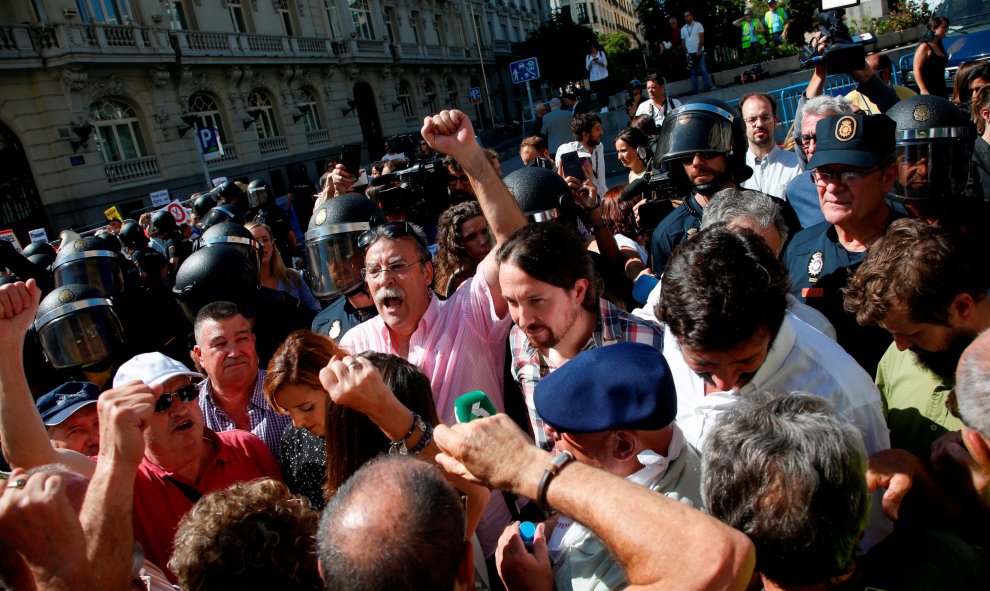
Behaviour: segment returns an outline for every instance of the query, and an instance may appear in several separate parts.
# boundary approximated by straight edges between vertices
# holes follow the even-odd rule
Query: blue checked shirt
[[[286,427],[292,424],[291,416],[280,414],[269,406],[263,394],[263,384],[266,373],[264,369],[259,369],[253,392],[247,408],[250,424],[250,431],[261,439],[271,451],[277,460],[281,462],[281,436]],[[200,391],[199,402],[206,426],[216,432],[221,432],[237,429],[235,423],[213,401],[210,380],[206,379],[199,386]]]
[[[517,326],[513,326],[510,335],[510,348],[512,356],[512,373],[515,380],[519,383],[526,402],[537,446],[549,450],[550,446],[543,428],[543,423],[536,410],[534,399],[535,389],[541,378],[547,375],[553,370],[538,350],[533,347],[525,333]],[[638,318],[614,306],[601,298],[596,326],[583,351],[620,342],[636,342],[651,345],[661,352],[663,349],[663,329],[659,326]]]

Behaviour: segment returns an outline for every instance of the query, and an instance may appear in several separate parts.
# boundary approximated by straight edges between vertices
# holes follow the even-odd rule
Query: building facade
[[[636,6],[639,1],[629,0],[550,0],[549,5],[552,12],[569,11],[571,18],[575,24],[589,26],[598,34],[621,33],[629,36],[633,43],[637,45],[638,35],[638,18],[636,14]]]
[[[5,90],[0,106],[0,229],[12,228],[24,244],[29,229],[45,227],[49,234],[70,227],[88,227],[103,220],[103,210],[115,204],[126,217],[151,206],[150,193],[166,188],[175,199],[208,189],[211,178],[267,179],[279,194],[288,186],[288,166],[302,163],[313,182],[323,171],[323,163],[345,143],[363,143],[369,162],[382,156],[386,136],[418,132],[424,116],[452,106],[489,119],[489,105],[499,119],[511,120],[517,98],[504,84],[495,62],[513,58],[512,51],[541,22],[536,0],[425,0],[31,0],[0,4],[0,72]],[[224,155],[204,164],[196,138],[196,127],[215,127],[223,146]],[[471,86],[488,88],[486,99],[478,110],[468,98]]]

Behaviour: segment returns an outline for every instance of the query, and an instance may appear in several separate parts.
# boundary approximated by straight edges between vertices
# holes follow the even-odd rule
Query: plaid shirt
[[[266,373],[265,369],[259,369],[253,392],[247,408],[250,424],[250,431],[261,439],[271,451],[277,460],[281,462],[281,436],[286,427],[292,424],[291,416],[280,414],[269,406],[263,394],[263,384]],[[200,383],[199,387],[200,391],[199,403],[203,414],[205,426],[218,433],[238,429],[235,424],[222,409],[217,406],[212,397],[212,391],[209,378]]]
[[[619,342],[636,342],[650,345],[661,351],[663,350],[663,331],[661,327],[638,318],[614,306],[604,299],[600,299],[598,315],[595,328],[582,351],[613,344]],[[512,357],[512,373],[515,380],[519,383],[525,398],[536,443],[539,447],[549,450],[550,446],[543,428],[543,422],[536,411],[534,399],[535,389],[541,378],[547,375],[553,370],[539,351],[533,347],[525,333],[517,326],[513,326],[510,336],[510,345]]]

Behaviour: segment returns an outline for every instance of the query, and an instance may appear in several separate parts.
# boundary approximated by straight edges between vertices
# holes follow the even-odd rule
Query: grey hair
[[[741,397],[739,402],[719,417],[703,446],[702,495],[708,513],[748,535],[756,547],[757,570],[773,582],[784,585],[821,583],[850,570],[857,541],[867,522],[869,502],[866,480],[867,456],[862,437],[855,427],[837,415],[829,401],[807,393],[756,392]]]
[[[990,438],[990,331],[984,331],[970,346],[963,355],[957,368],[955,393],[960,413],[965,419],[966,425],[977,431],[986,438]]]
[[[787,240],[789,231],[780,206],[769,196],[757,191],[728,188],[719,191],[711,198],[703,211],[701,226],[701,231],[717,223],[724,223],[731,226],[732,222],[744,220],[750,220],[763,229],[775,228],[780,236],[781,244],[785,244]]]
[[[795,120],[795,128],[800,129],[801,123],[806,115],[812,115],[822,117],[852,113],[852,107],[841,97],[835,97],[827,95],[819,95],[806,100],[803,105],[801,110]]]
[[[552,110],[555,110],[560,108],[561,104],[561,100],[555,97],[550,100],[550,106]]]

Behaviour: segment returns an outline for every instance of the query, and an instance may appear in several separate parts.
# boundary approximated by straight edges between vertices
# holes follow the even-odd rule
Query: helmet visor
[[[39,341],[50,363],[57,369],[82,367],[107,360],[124,348],[123,330],[112,308],[106,304],[73,310],[46,323],[38,328]]]
[[[53,273],[56,287],[71,284],[84,284],[99,288],[108,298],[118,295],[123,291],[124,280],[120,265],[113,257],[103,256],[94,256],[74,260],[58,266]]]
[[[306,250],[312,284],[312,292],[318,297],[331,297],[345,293],[363,281],[360,271],[364,264],[363,252],[357,246],[358,239],[362,232],[350,232],[320,237],[306,241]]]
[[[258,207],[266,203],[269,201],[269,197],[267,188],[263,186],[253,187],[248,189],[248,200],[251,208]]]
[[[708,107],[713,110],[699,109],[709,105],[690,105],[690,109],[677,108],[664,120],[655,149],[655,157],[658,162],[693,156],[698,153],[709,153],[730,154],[733,149],[733,139],[732,126],[727,113],[715,107]]]
[[[959,199],[964,192],[969,174],[971,158],[971,151],[967,142],[955,140],[942,139],[927,141],[903,142],[896,145],[897,173],[893,194],[901,200]]]
[[[253,268],[255,277],[259,275],[261,266],[260,262],[261,260],[260,248],[255,240],[232,236],[210,238],[203,241],[203,247],[220,246],[226,246],[231,247],[243,253]]]

